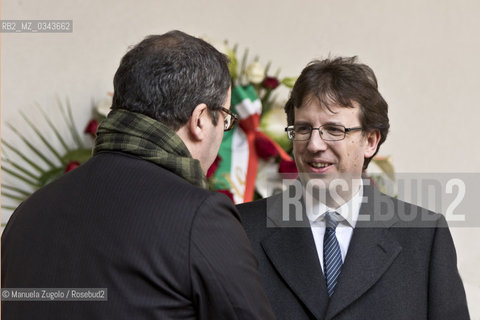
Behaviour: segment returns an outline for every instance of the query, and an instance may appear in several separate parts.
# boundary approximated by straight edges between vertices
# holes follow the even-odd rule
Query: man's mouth
[[[325,168],[333,164],[325,162],[310,162],[309,165],[314,168],[319,169]]]

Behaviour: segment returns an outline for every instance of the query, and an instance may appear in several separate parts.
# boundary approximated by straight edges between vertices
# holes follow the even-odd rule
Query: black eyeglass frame
[[[288,126],[284,129],[287,133],[287,137],[292,141],[307,141],[311,139],[311,137],[313,130],[318,130],[320,135],[321,139],[325,141],[339,141],[344,140],[347,134],[348,133],[360,130],[364,130],[363,129],[362,127],[352,127],[348,128],[342,125],[338,125],[326,124],[314,129],[312,126],[308,126],[311,128],[308,138],[304,139],[298,139],[290,138],[291,135],[290,132],[295,130],[295,125]],[[323,137],[323,133],[321,129],[321,128],[326,126],[332,126],[341,127],[344,129],[343,133],[343,137],[340,139],[324,139]]]
[[[224,128],[224,132],[229,131],[233,129],[235,125],[235,123],[239,121],[239,116],[236,114],[235,114],[228,109],[224,108],[225,107],[221,107],[219,108],[230,116],[232,117],[232,121],[231,121],[229,126],[228,128]],[[226,117],[225,118],[226,120]]]

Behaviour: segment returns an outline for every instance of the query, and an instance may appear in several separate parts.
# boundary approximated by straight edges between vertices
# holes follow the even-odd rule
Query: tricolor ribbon
[[[226,189],[230,189],[234,197],[235,203],[239,203],[252,201],[254,196],[256,179],[258,167],[258,157],[255,145],[255,139],[260,138],[269,140],[278,152],[279,156],[284,160],[291,161],[291,157],[273,140],[267,135],[259,130],[260,116],[262,109],[261,103],[253,87],[250,85],[245,87],[239,86],[235,87],[232,91],[232,110],[238,114],[240,118],[239,125],[234,130],[225,133],[219,154],[222,160],[215,174],[215,180],[214,189],[219,190]]]

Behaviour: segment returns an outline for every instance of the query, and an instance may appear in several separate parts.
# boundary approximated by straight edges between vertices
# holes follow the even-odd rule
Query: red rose
[[[213,176],[217,170],[220,164],[221,160],[222,160],[220,156],[217,155],[216,159],[214,161],[210,167],[209,168],[207,172],[206,177],[209,178]]]
[[[255,138],[255,146],[257,154],[259,157],[265,160],[268,160],[269,158],[278,156],[278,151],[270,140],[262,136],[259,136]]]
[[[222,193],[226,195],[230,198],[233,203],[234,201],[233,195],[230,191],[230,190],[225,189],[223,190],[216,190],[216,192]]]
[[[99,125],[97,120],[93,119],[87,124],[87,125],[84,131],[85,134],[91,134],[93,138],[94,137],[96,136],[97,128],[98,130],[98,125]]]
[[[68,163],[64,172],[65,173],[66,173],[80,166],[80,163],[77,161],[72,161]]]
[[[279,173],[298,173],[297,167],[296,166],[295,161],[289,161],[281,160],[279,166]]]
[[[267,76],[264,80],[262,84],[262,86],[266,89],[274,90],[274,89],[278,87],[280,83],[278,79],[274,77],[269,77]]]

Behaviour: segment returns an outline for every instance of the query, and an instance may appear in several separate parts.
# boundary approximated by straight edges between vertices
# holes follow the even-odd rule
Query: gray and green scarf
[[[183,178],[189,182],[202,188],[208,189],[208,186],[205,175],[198,160],[193,159],[189,151],[179,136],[174,131],[163,124],[145,115],[124,110],[113,110],[108,116],[99,126],[93,155],[103,151],[118,151],[127,153],[157,164]]]

